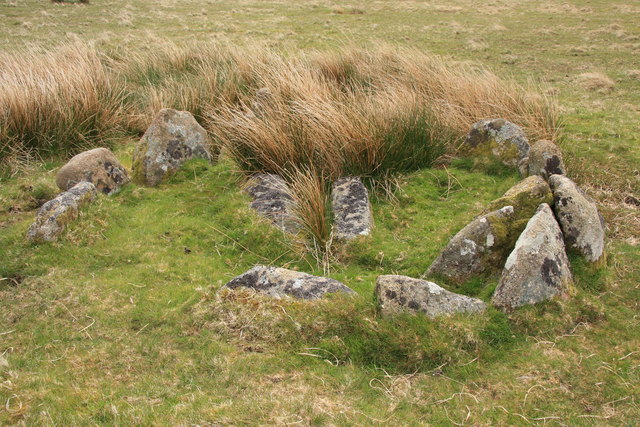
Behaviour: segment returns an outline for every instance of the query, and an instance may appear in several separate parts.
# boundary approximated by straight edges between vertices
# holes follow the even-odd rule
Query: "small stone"
[[[333,217],[334,217],[333,228],[334,237],[339,240],[351,240],[360,236],[365,236],[369,235],[373,226],[373,218],[367,190],[359,177],[345,177],[335,181],[333,185],[332,195]]]
[[[445,248],[428,269],[427,275],[436,275],[443,276],[457,283],[463,283],[474,277],[494,271],[501,267],[516,241],[518,234],[514,232],[513,225],[515,218],[514,209],[511,205],[505,207],[476,218],[453,237]]]
[[[251,207],[255,210],[262,216],[268,219],[275,225],[284,231],[291,233],[295,233],[299,228],[293,213],[291,191],[288,185],[280,176],[273,174],[257,174],[252,177],[250,183],[247,187],[246,191],[252,198]]]
[[[278,299],[290,297],[307,300],[313,300],[318,299],[329,293],[345,293],[352,294],[355,292],[338,281],[330,278],[315,276],[305,273],[281,268],[266,266],[256,266],[245,273],[233,279],[224,286],[224,288],[232,289],[243,288],[250,288],[262,294]]]
[[[605,229],[604,220],[600,214],[594,201],[570,179],[562,175],[553,175],[548,179],[554,195],[554,206],[555,212],[562,229],[567,247],[576,250],[590,262],[596,262],[604,255],[605,241]]]
[[[98,192],[105,194],[112,194],[118,191],[123,186],[129,182],[129,178],[126,170],[111,151],[105,148],[96,148],[78,154],[70,159],[58,172],[56,176],[56,183],[61,190],[65,191],[71,188],[80,182],[85,181],[90,182],[94,184]]]
[[[189,112],[170,109],[162,109],[156,116],[140,141],[133,156],[132,173],[135,182],[152,186],[157,185],[175,173],[185,161],[194,158],[202,158],[212,161],[213,159],[209,149],[209,139],[206,132]]]
[[[520,127],[510,122],[503,119],[484,119],[475,123],[468,134],[465,141],[472,154],[483,156],[493,156],[499,159],[501,163],[509,167],[518,168],[523,174],[522,165],[524,159],[528,156],[530,148],[528,141],[524,132]]]
[[[537,212],[529,221],[524,231],[519,238],[512,253],[508,256],[500,281],[492,299],[492,303],[503,310],[508,310],[525,305],[537,303],[556,296],[566,296],[571,292],[573,281],[563,240],[563,236],[549,205],[541,204]]]
[[[382,275],[377,278],[375,293],[377,299],[384,314],[393,314],[403,312],[423,313],[430,317],[466,312],[467,313],[477,313],[486,310],[486,304],[480,300],[448,291],[432,282],[399,275]]]
[[[95,186],[91,182],[82,181],[67,191],[60,194],[55,198],[44,204],[38,211],[35,222],[31,225],[27,233],[27,238],[32,241],[39,242],[56,240],[65,228],[67,224],[76,219],[80,208],[94,199],[97,193]]]
[[[560,148],[552,142],[547,140],[539,140],[531,145],[527,161],[528,175],[539,175],[546,179],[547,179],[554,174],[565,175],[565,169]]]

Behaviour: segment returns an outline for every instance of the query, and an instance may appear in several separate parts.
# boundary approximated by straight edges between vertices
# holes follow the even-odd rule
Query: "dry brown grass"
[[[588,90],[593,91],[604,94],[607,94],[612,92],[615,86],[615,82],[609,77],[603,73],[599,72],[587,72],[579,75],[577,80],[580,85],[584,88]]]

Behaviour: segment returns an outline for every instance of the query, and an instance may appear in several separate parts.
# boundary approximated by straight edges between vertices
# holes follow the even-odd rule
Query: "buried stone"
[[[511,205],[481,216],[475,219],[454,236],[442,252],[431,265],[426,274],[443,276],[457,283],[462,283],[476,276],[491,272],[502,266],[517,239],[518,234],[512,229],[515,218],[514,209]]]
[[[111,151],[105,148],[96,148],[81,153],[71,158],[58,172],[56,176],[56,183],[62,191],[68,190],[80,182],[85,181],[90,182],[94,184],[98,192],[105,194],[113,194],[120,190],[121,187],[129,182],[129,178],[126,170]]]
[[[266,266],[256,266],[245,273],[233,279],[223,287],[229,289],[246,288],[253,289],[259,293],[276,298],[282,298],[291,297],[299,299],[311,300],[318,299],[329,293],[345,293],[352,294],[355,292],[339,281],[330,278],[315,276],[305,273],[281,268]]]
[[[293,200],[291,196],[291,190],[285,181],[280,176],[273,174],[257,174],[252,177],[249,184],[246,188],[247,193],[252,197],[251,207],[260,215],[270,220],[274,225],[287,232],[294,233],[298,231],[298,224],[293,213]]]
[[[554,209],[563,231],[566,246],[576,250],[590,262],[596,262],[604,256],[605,236],[605,229],[604,220],[598,211],[596,203],[570,179],[562,175],[552,175],[549,179],[549,183],[553,191],[554,197]]]
[[[373,226],[373,218],[367,190],[359,177],[346,177],[334,181],[332,192],[332,201],[334,220],[333,226],[334,238],[341,240],[351,240],[361,236],[365,236],[369,235]]]
[[[80,208],[94,199],[97,193],[95,186],[91,182],[82,181],[67,191],[63,192],[53,199],[44,204],[39,210],[34,222],[27,231],[27,237],[30,241],[39,242],[56,240],[66,227],[68,223],[76,219]]]
[[[203,158],[212,162],[213,158],[209,149],[209,140],[206,132],[189,112],[170,109],[162,109],[156,116],[138,144],[133,156],[132,175],[135,182],[152,186],[157,185],[175,173],[185,161],[194,158]]]
[[[477,313],[486,310],[486,304],[480,300],[448,291],[432,282],[399,275],[382,275],[377,278],[375,294],[383,314],[393,314],[408,311],[408,312],[423,313],[430,317],[460,313]]]
[[[517,241],[514,249],[507,259],[501,278],[492,299],[492,303],[503,310],[508,310],[525,305],[538,303],[556,296],[566,296],[571,292],[573,282],[568,259],[565,250],[562,232],[548,204],[541,204],[537,212],[529,221],[525,229]]]

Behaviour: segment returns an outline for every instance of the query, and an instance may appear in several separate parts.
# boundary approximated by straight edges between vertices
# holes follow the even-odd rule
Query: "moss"
[[[540,204],[545,203],[553,206],[553,196],[550,189],[544,180],[536,176],[532,176],[518,183],[498,199],[490,203],[488,210],[495,210],[509,205],[514,207],[515,220],[518,224],[523,221],[526,226],[526,223],[535,213]]]
[[[138,184],[142,185],[146,184],[146,175],[144,165],[144,156],[148,149],[148,143],[147,139],[143,137],[140,141],[134,152],[132,160],[131,173],[132,177],[132,181]]]

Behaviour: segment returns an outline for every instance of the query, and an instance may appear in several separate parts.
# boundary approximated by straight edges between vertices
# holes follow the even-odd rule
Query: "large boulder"
[[[399,275],[382,275],[377,278],[375,292],[376,297],[384,314],[393,314],[401,312],[421,312],[430,317],[435,317],[441,315],[449,315],[462,312],[471,313],[477,313],[486,309],[486,304],[480,300],[448,291],[432,282]]]
[[[527,177],[513,186],[500,198],[492,202],[489,206],[489,210],[494,210],[506,206],[513,206],[515,217],[519,227],[518,233],[522,231],[526,225],[527,221],[535,214],[540,204],[545,203],[553,205],[553,195],[548,184],[541,176],[536,175]]]
[[[595,202],[586,194],[570,179],[562,175],[552,175],[549,179],[549,183],[553,191],[556,215],[561,225],[567,247],[577,250],[581,254],[590,262],[596,262],[604,255],[605,239],[605,227],[603,218],[599,213]]]
[[[85,181],[93,183],[98,192],[105,194],[112,194],[118,191],[121,187],[129,182],[129,178],[126,170],[111,151],[105,148],[96,148],[78,154],[70,159],[58,172],[56,176],[56,183],[62,191],[68,190],[80,182]]]
[[[280,176],[273,174],[257,174],[252,177],[246,189],[247,193],[252,197],[251,207],[255,210],[262,216],[268,219],[275,225],[286,232],[295,233],[299,228],[292,209],[293,200],[291,196],[291,191],[287,183]]]
[[[333,183],[332,196],[333,216],[334,220],[333,225],[333,229],[334,237],[339,240],[351,240],[360,236],[365,236],[369,235],[373,226],[373,218],[367,190],[359,177],[346,177],[337,180]]]
[[[566,296],[571,292],[573,280],[563,240],[563,236],[549,205],[541,204],[537,212],[529,221],[524,231],[519,238],[512,253],[508,257],[500,280],[492,299],[492,303],[503,310],[508,310],[528,304],[534,304],[548,299],[555,296]]]
[[[311,300],[318,299],[329,293],[346,293],[351,294],[355,292],[340,282],[330,278],[314,276],[309,274],[276,267],[264,266],[256,266],[245,273],[233,279],[223,287],[229,289],[248,288],[270,297],[279,298],[293,297],[299,299]]]
[[[528,175],[539,175],[547,179],[554,174],[565,175],[566,172],[560,149],[557,145],[550,141],[546,140],[539,140],[532,144],[529,152],[527,161]]]
[[[471,153],[476,156],[488,157],[492,156],[496,158],[503,164],[509,167],[518,168],[521,174],[525,174],[525,167],[524,163],[529,153],[530,147],[528,140],[523,130],[518,126],[510,122],[503,119],[495,118],[497,119],[487,119],[481,120],[473,124],[466,138],[466,145]]]
[[[474,277],[495,271],[503,265],[504,261],[513,247],[518,235],[517,230],[513,229],[515,218],[514,209],[511,205],[502,208],[476,218],[453,237],[445,248],[428,269],[427,275],[443,276],[457,283],[462,283]]]
[[[47,241],[55,241],[64,230],[67,224],[74,220],[78,217],[79,209],[90,202],[96,197],[97,191],[95,186],[91,183],[86,181],[82,181],[67,191],[60,194],[55,198],[44,204],[38,211],[35,221],[28,230],[27,237],[30,241],[38,242]]]
[[[193,158],[202,158],[212,161],[212,156],[209,149],[209,141],[206,131],[197,122],[189,112],[170,109],[162,109],[156,116],[138,144],[133,156],[132,175],[135,182],[152,186],[157,185],[177,171],[184,162]]]

